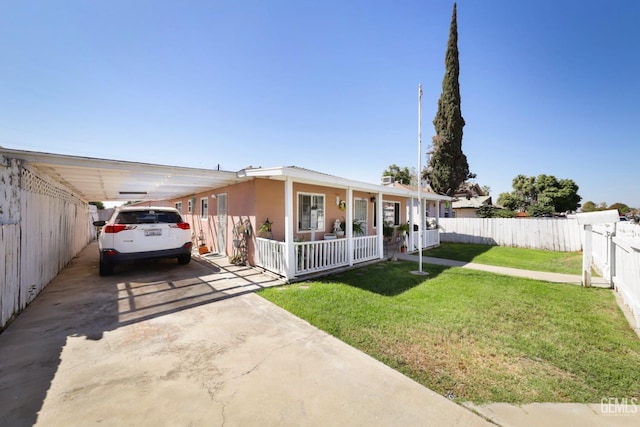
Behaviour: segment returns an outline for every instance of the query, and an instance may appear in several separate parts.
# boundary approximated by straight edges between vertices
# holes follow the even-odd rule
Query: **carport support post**
[[[584,224],[584,230],[585,235],[584,238],[583,256],[582,275],[582,285],[585,287],[591,287],[591,275],[592,253],[592,224]]]
[[[285,270],[287,281],[295,277],[295,262],[296,258],[293,234],[294,225],[293,206],[293,182],[291,178],[287,177],[285,183],[285,255]]]

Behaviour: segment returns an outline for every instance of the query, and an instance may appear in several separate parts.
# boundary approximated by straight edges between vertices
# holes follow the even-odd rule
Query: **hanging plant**
[[[266,220],[266,221],[259,226],[258,231],[259,234],[267,234],[271,233],[272,229],[271,230],[272,224],[273,223],[269,221],[268,216]]]

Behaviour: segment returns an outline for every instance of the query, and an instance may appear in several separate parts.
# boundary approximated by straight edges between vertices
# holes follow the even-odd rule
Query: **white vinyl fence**
[[[620,222],[610,224],[592,225],[591,240],[592,245],[591,258],[594,266],[602,275],[620,294],[625,304],[629,307],[635,318],[636,325],[640,326],[640,225]],[[588,228],[584,233],[589,233]]]
[[[88,205],[61,184],[53,184],[54,179],[40,175],[38,171],[11,159],[0,156],[0,263],[0,329],[4,328],[11,318],[21,312],[91,239],[93,230],[89,224],[92,219]]]
[[[543,218],[439,218],[440,242],[470,243],[539,249],[566,252],[582,251],[584,237],[582,228],[575,219]]]

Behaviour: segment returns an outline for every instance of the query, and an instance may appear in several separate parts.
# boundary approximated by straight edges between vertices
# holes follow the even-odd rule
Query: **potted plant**
[[[244,264],[242,257],[240,254],[236,254],[229,257],[229,262],[232,264],[236,265],[240,265]]]
[[[389,239],[391,239],[393,236],[394,229],[390,222],[385,222],[383,225],[383,234],[384,238]]]
[[[354,219],[353,223],[353,227],[352,229],[354,234],[364,234],[364,231],[360,222]],[[346,230],[346,221],[341,221],[340,226],[342,232],[344,233]]]
[[[258,234],[262,237],[268,238],[272,238],[272,222],[270,222],[268,216],[266,220],[266,221],[261,224],[260,225],[258,229]]]
[[[408,223],[404,223],[397,226],[397,229],[400,235],[402,236],[406,236],[410,228]]]

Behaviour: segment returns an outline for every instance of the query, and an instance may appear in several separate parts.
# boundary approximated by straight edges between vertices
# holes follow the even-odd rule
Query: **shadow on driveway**
[[[96,242],[92,242],[64,269],[0,336],[0,426],[29,426],[35,424],[54,377],[60,365],[62,350],[71,338],[83,337],[88,340],[100,341],[106,332],[148,320],[252,292],[263,287],[278,285],[282,282],[249,268],[221,267],[209,262],[193,259],[190,264],[182,266],[171,260],[139,262],[117,267],[113,276],[103,277],[98,276],[98,251]]]

